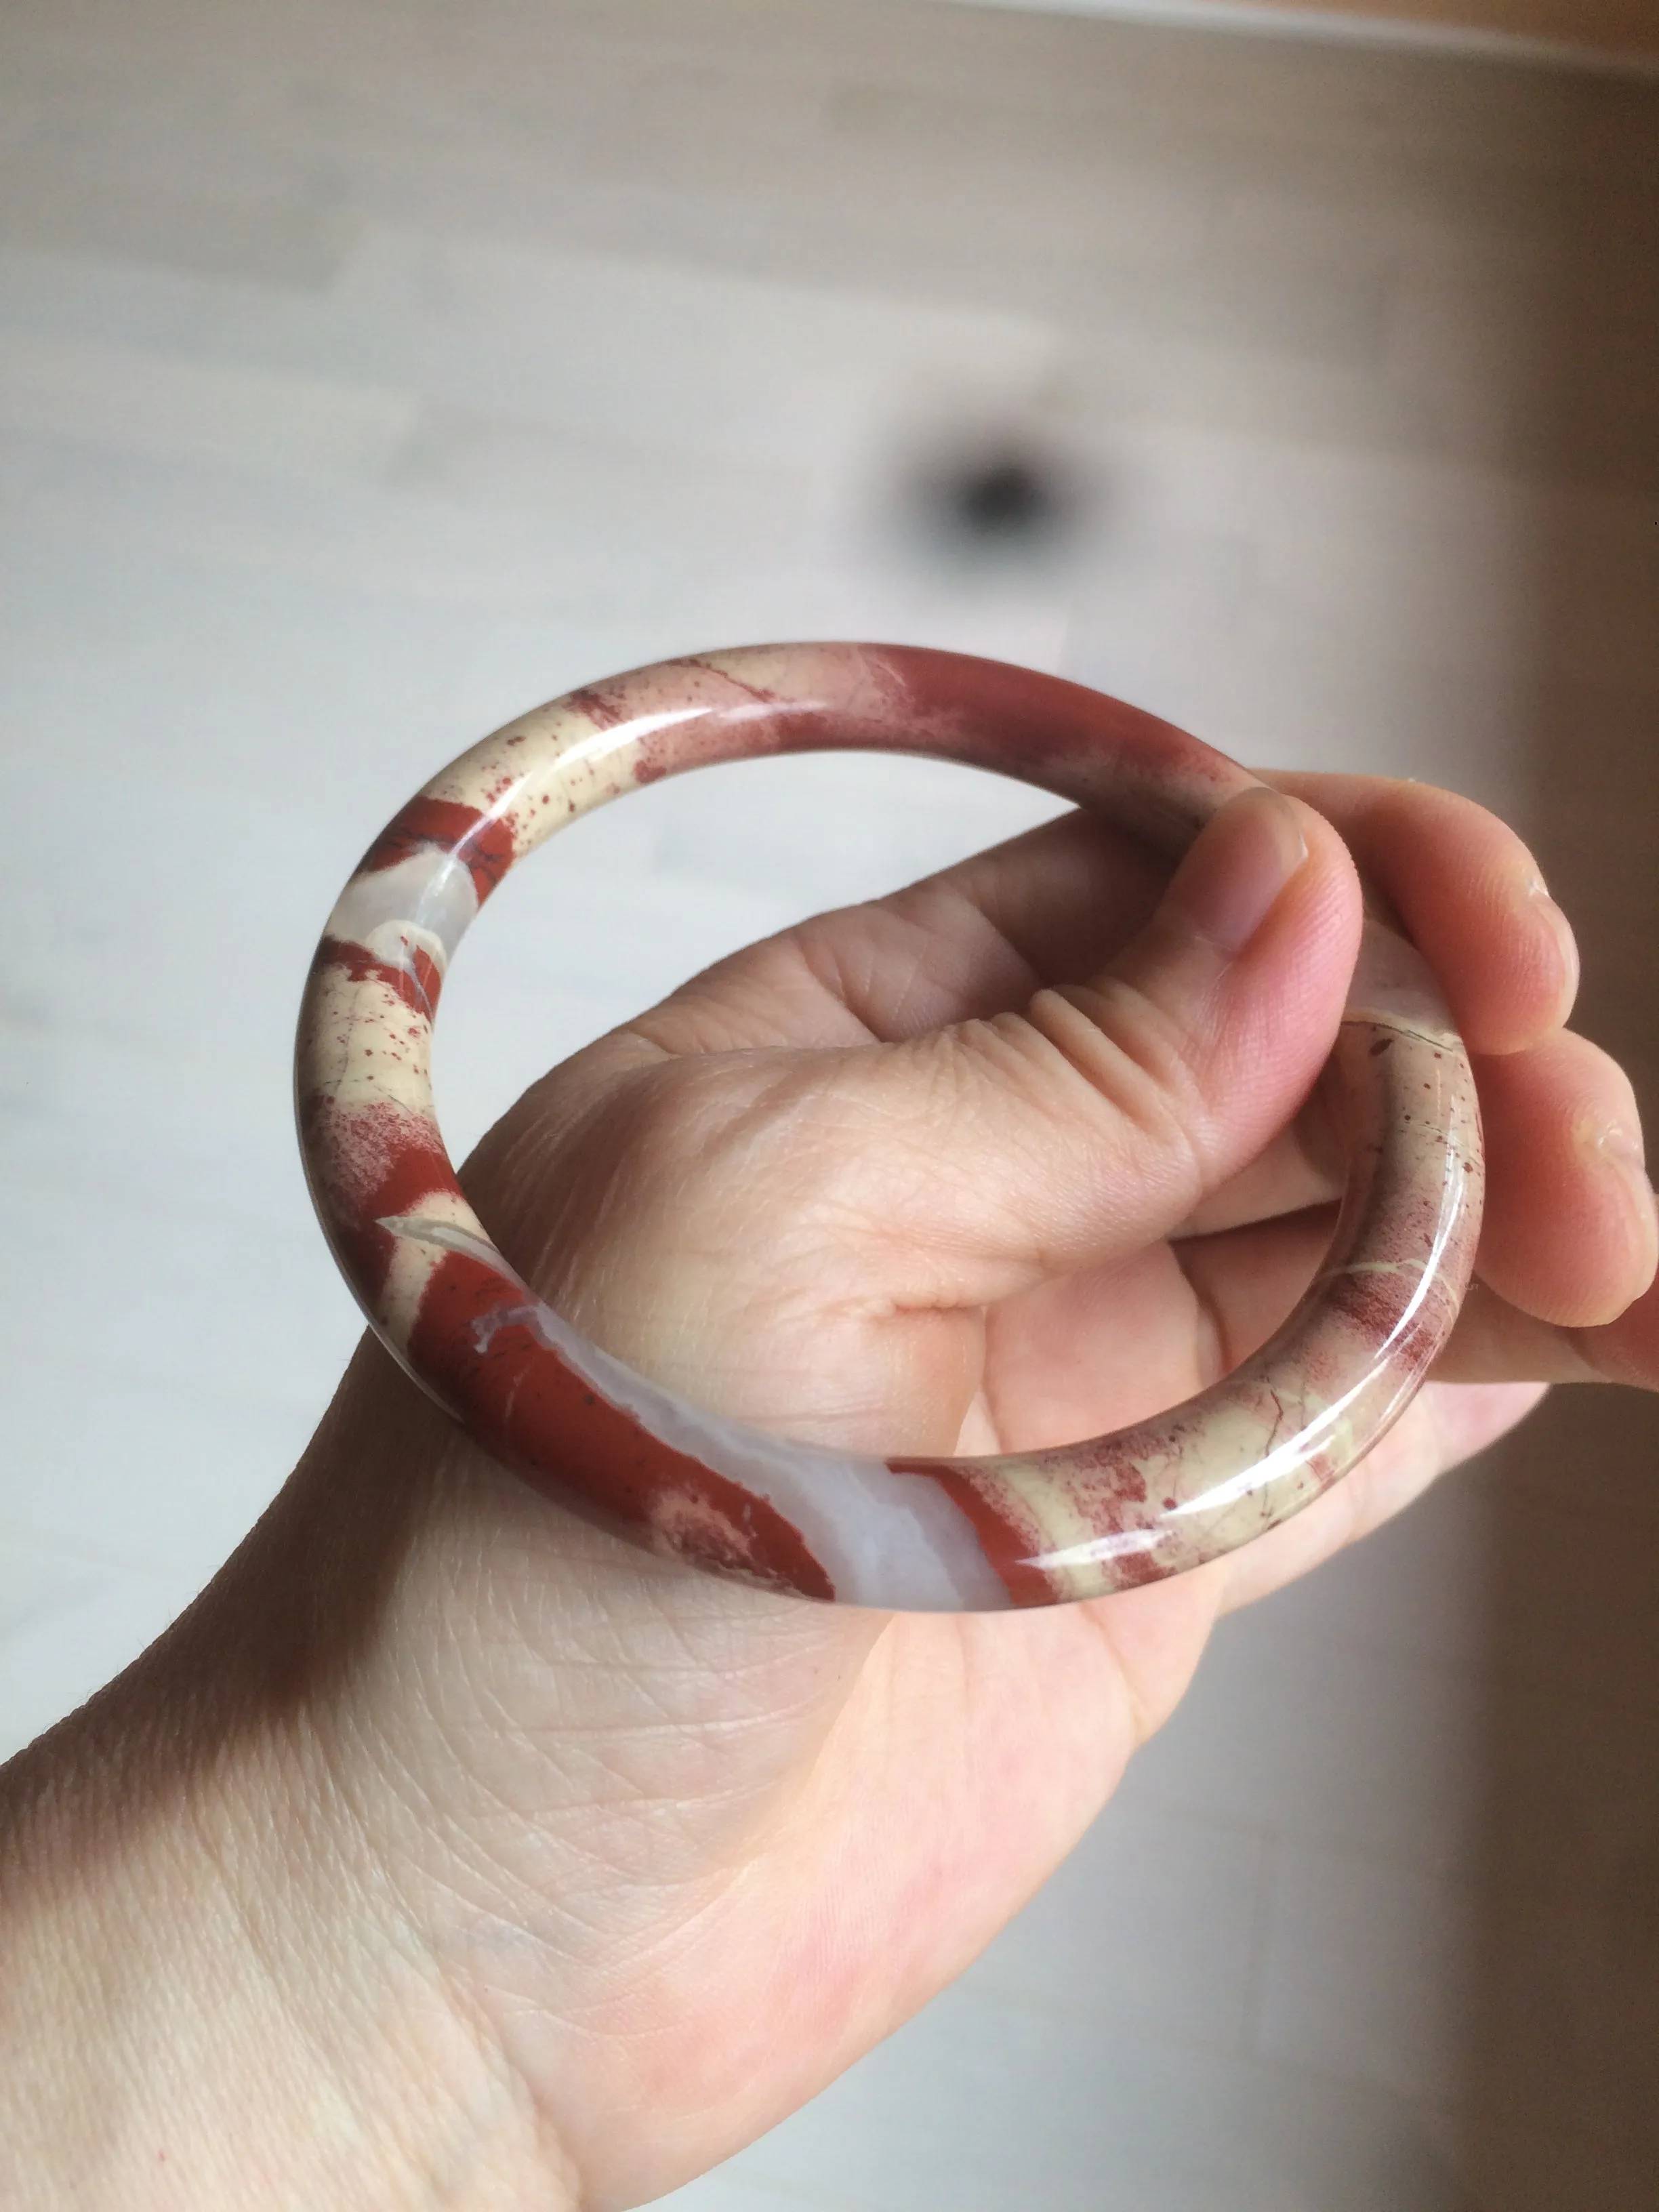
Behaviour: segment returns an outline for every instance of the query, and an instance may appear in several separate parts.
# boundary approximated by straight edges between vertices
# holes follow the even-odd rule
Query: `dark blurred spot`
[[[1074,535],[1085,501],[1077,476],[1054,456],[1014,445],[1000,445],[938,457],[915,480],[921,522],[935,545],[959,558],[1042,558],[1063,550]]]
[[[1010,455],[967,474],[954,489],[955,504],[960,526],[971,533],[989,538],[1027,538],[1050,534],[1062,517],[1063,503],[1058,488],[1033,462]]]

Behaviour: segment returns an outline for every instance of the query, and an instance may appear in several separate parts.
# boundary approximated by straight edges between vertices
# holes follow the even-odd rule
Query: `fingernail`
[[[1541,878],[1534,877],[1528,885],[1527,898],[1553,936],[1561,968],[1561,998],[1563,1019],[1575,1000],[1580,978],[1580,958],[1575,934],[1565,913],[1553,900]]]
[[[1198,934],[1226,957],[1237,955],[1253,938],[1284,890],[1307,858],[1307,847],[1295,807],[1286,799],[1263,786],[1243,792],[1218,811],[1183,860],[1164,896],[1162,913]]]
[[[1659,1206],[1646,1169],[1644,1144],[1639,1133],[1617,1122],[1604,1125],[1589,1133],[1589,1147],[1593,1154],[1615,1170],[1625,1181],[1642,1212],[1651,1220],[1659,1218]]]

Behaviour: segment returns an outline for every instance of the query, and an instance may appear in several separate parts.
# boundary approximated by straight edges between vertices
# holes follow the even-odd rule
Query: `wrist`
[[[320,1668],[327,1655],[293,1633],[308,1607],[293,1588],[271,1603],[282,1506],[172,1632],[100,1697],[0,1772],[0,2202],[88,2212],[186,2212],[243,2203],[324,2212],[441,2204],[460,2208],[574,2205],[574,2183],[489,2033],[468,2019],[404,1911],[354,1791],[349,1732]]]

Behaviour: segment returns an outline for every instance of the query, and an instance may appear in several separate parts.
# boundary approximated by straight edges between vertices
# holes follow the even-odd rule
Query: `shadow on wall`
[[[1504,1450],[1496,1523],[1495,1649],[1475,1997],[1462,2166],[1480,2205],[1520,2212],[1651,2212],[1659,2165],[1659,1405],[1632,1391],[1562,1389]],[[1577,1024],[1616,1054],[1636,1079],[1649,1131],[1659,1129],[1659,106],[1650,88],[1587,78],[1561,112],[1577,142],[1561,143],[1557,210],[1563,249],[1548,342],[1553,349],[1547,441],[1559,482],[1543,544],[1534,842],[1553,890],[1578,925],[1586,973]]]

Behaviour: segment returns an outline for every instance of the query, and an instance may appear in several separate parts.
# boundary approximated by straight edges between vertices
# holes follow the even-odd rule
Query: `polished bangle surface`
[[[1055,1449],[981,1458],[877,1460],[791,1443],[714,1414],[664,1390],[583,1339],[509,1267],[459,1188],[435,1118],[429,1075],[431,1025],[447,963],[480,905],[516,861],[577,815],[643,784],[700,765],[790,751],[860,749],[926,754],[1003,772],[1101,812],[1175,859],[1218,806],[1257,779],[1192,737],[1133,708],[1061,680],[993,662],[915,648],[826,643],[750,648],[663,663],[582,690],[524,715],[460,757],[398,814],[369,849],[331,915],[304,996],[295,1073],[301,1146],[313,1195],[335,1255],[377,1335],[407,1370],[485,1449],[538,1487],[658,1552],[817,1599],[912,1610],[992,1609],[1073,1600],[1133,1587],[1201,1564],[1294,1515],[1350,1469],[1408,1405],[1450,1331],[1470,1275],[1483,1187],[1481,1141],[1471,1066],[1437,985],[1414,948],[1372,916],[1325,1079],[1349,1159],[1345,1199],[1322,1270],[1285,1326],[1239,1369],[1179,1407],[1114,1434]]]

